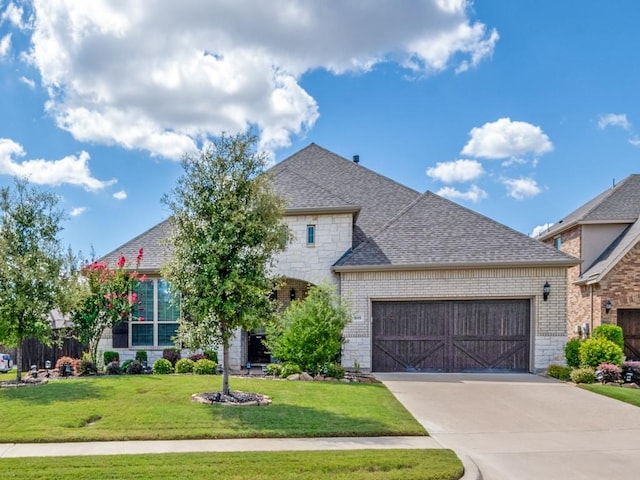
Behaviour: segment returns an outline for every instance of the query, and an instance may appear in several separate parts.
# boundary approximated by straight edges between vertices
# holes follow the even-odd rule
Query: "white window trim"
[[[130,349],[136,349],[159,350],[172,347],[174,344],[158,345],[159,337],[158,325],[163,324],[170,324],[175,322],[162,321],[161,323],[158,319],[159,315],[159,282],[166,279],[159,277],[154,277],[152,278],[147,278],[146,281],[153,281],[153,304],[154,306],[153,319],[147,319],[146,316],[144,322],[133,321],[131,318],[129,319],[128,338],[128,344]],[[144,324],[147,323],[152,323],[153,327],[153,345],[133,345],[132,340],[133,326],[136,325]]]

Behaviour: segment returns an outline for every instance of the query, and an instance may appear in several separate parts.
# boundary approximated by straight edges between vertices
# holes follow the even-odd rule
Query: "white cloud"
[[[532,156],[540,156],[553,150],[553,146],[547,135],[539,127],[526,122],[518,121],[513,121],[509,118],[502,118],[494,122],[487,123],[480,127],[473,128],[470,133],[470,139],[463,149],[462,154],[480,158],[495,159],[504,159],[513,157]]]
[[[598,122],[598,127],[601,129],[611,126],[618,127],[628,130],[631,128],[631,125],[627,118],[626,114],[621,114],[607,113],[609,114],[600,115]]]
[[[34,89],[35,87],[35,81],[26,77],[22,76],[19,78],[20,82],[21,82],[28,86],[30,89]]]
[[[629,143],[634,146],[640,146],[640,137],[636,136],[633,137],[629,139]]]
[[[435,193],[441,196],[454,200],[466,200],[471,202],[476,203],[481,200],[488,198],[488,193],[475,185],[472,185],[467,192],[463,192],[451,187],[444,187]]]
[[[119,190],[121,191],[115,192],[112,197],[118,200],[123,200],[127,198],[127,193],[123,190]]]
[[[11,46],[11,32],[0,39],[0,59],[1,59],[7,56],[10,50]]]
[[[0,17],[0,25],[7,21],[16,27],[22,30],[28,26],[23,21],[24,9],[14,3],[10,2]]]
[[[502,179],[502,183],[506,186],[509,196],[519,200],[538,195],[542,191],[535,180],[530,178],[508,179]]]
[[[420,74],[432,74],[451,67],[461,71],[474,67],[491,55],[498,39],[497,32],[470,18],[472,7],[467,0],[416,0],[402,7],[394,0],[371,2],[347,2],[335,0],[305,2],[248,0],[241,2],[169,2],[158,0],[113,3],[102,0],[83,2],[35,0],[32,43],[28,59],[37,69],[50,97],[45,107],[59,125],[79,140],[119,145],[128,149],[141,149],[176,160],[186,151],[194,150],[208,138],[221,133],[255,128],[261,133],[260,147],[271,150],[289,145],[293,136],[302,134],[313,126],[319,115],[317,102],[298,84],[303,73],[323,68],[338,75],[348,72],[365,72],[382,62],[394,62]]]
[[[534,238],[544,233],[546,233],[553,224],[554,223],[544,223],[546,224],[535,226],[530,236]]]
[[[21,145],[9,139],[0,138],[0,174],[28,177],[29,181],[38,184],[55,186],[66,184],[80,186],[89,191],[96,191],[113,184],[117,180],[101,181],[92,176],[88,166],[89,154],[83,151],[76,156],[70,155],[58,160],[33,159],[20,162],[15,161],[14,157],[24,157],[25,153]]]
[[[465,182],[473,180],[481,176],[484,172],[481,164],[474,160],[459,159],[451,162],[438,162],[435,167],[427,169],[426,174],[430,177],[445,183]]]
[[[76,217],[80,215],[86,211],[87,209],[87,207],[76,207],[71,210],[70,214],[72,217]]]

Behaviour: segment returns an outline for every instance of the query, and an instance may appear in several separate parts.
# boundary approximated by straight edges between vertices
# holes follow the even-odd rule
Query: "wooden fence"
[[[32,365],[37,365],[38,368],[45,368],[45,363],[48,359],[53,367],[58,359],[63,356],[68,356],[74,358],[82,358],[83,346],[77,340],[70,338],[65,338],[61,343],[56,342],[50,346],[47,346],[35,339],[30,339],[24,340],[22,355],[22,370],[26,371],[30,369]],[[16,359],[16,348],[6,348],[0,344],[0,353],[9,353],[14,363]]]

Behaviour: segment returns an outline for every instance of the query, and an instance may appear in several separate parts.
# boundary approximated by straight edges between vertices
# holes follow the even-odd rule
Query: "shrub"
[[[148,362],[148,356],[146,351],[142,350],[137,350],[135,356],[135,360],[140,363],[144,364]]]
[[[336,363],[329,364],[323,369],[326,376],[331,377],[338,379],[344,378],[345,374],[345,369],[340,364]]]
[[[579,353],[581,366],[596,367],[602,363],[613,363],[611,364],[621,365],[623,357],[623,353],[622,348],[609,340],[602,338],[592,338],[583,342],[580,346]]]
[[[123,362],[121,366],[121,370],[124,372],[127,372],[128,366],[135,361],[131,359],[128,359]]]
[[[605,383],[616,382],[620,381],[621,377],[621,371],[620,366],[609,363],[603,363],[598,366],[596,373],[596,377],[600,382]]]
[[[138,361],[131,361],[133,362],[129,363],[126,369],[127,374],[134,375],[141,374],[144,372],[144,368],[142,364]]]
[[[281,365],[281,370],[280,375],[282,378],[286,378],[291,375],[295,374],[299,374],[303,372],[300,366],[294,363],[289,362]]]
[[[188,358],[194,362],[196,362],[203,359],[207,359],[206,358],[202,353],[195,353],[197,354],[193,354]]]
[[[217,364],[218,362],[218,352],[215,350],[207,349],[203,351],[204,358],[213,361]]]
[[[169,374],[173,372],[173,367],[170,360],[165,358],[161,358],[154,362],[152,369],[154,374]]]
[[[595,370],[590,367],[582,367],[584,368],[579,368],[572,370],[571,375],[571,379],[574,383],[579,384],[581,383],[590,384],[595,382]]]
[[[568,341],[564,348],[566,362],[567,366],[571,368],[576,368],[580,366],[579,348],[582,342],[579,338],[575,338]]]
[[[119,362],[119,353],[114,351],[105,351],[103,354],[103,360],[105,365],[107,365],[114,361]]]
[[[267,364],[265,373],[268,375],[274,376],[278,377],[281,376],[282,369],[282,365],[280,364],[274,363],[270,363],[268,364]]]
[[[107,375],[119,375],[122,373],[122,369],[117,361],[113,361],[108,364],[107,363],[106,371]]]
[[[84,359],[80,361],[78,368],[78,374],[81,375],[93,375],[97,374],[97,369],[96,365],[90,360]]]
[[[65,367],[69,365],[71,369],[71,374],[78,374],[79,362],[80,364],[81,360],[76,358],[72,358],[67,356],[64,356],[59,358],[56,362],[55,367],[58,371],[60,375],[62,375]]]
[[[551,377],[564,381],[570,380],[571,368],[560,365],[549,365],[547,369],[547,375]]]
[[[603,324],[599,326],[594,328],[592,334],[592,338],[596,339],[603,338],[612,342],[619,346],[622,349],[624,349],[624,340],[622,328],[616,325]]]
[[[188,373],[192,373],[193,371],[194,366],[195,362],[188,358],[184,358],[186,359],[181,359],[176,362],[175,368],[175,372],[181,374]]]
[[[175,367],[176,361],[180,360],[181,356],[180,351],[176,348],[168,348],[163,350],[163,353],[162,358],[168,360],[171,364],[172,368]]]
[[[290,306],[267,327],[267,333],[265,344],[273,356],[285,362],[291,362],[299,365],[301,369],[312,374],[318,374],[324,365],[334,362],[340,353],[343,341],[342,332],[352,316],[333,288],[327,285],[319,285],[310,288],[307,298],[302,301],[293,301]]]
[[[216,373],[217,364],[211,360],[205,359],[201,359],[194,363],[193,369],[193,373],[200,375],[212,375]]]

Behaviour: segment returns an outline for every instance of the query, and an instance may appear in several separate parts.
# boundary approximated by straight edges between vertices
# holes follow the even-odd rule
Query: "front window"
[[[315,225],[307,225],[307,245],[310,246],[315,245],[316,237],[315,239],[316,229]]]
[[[134,309],[131,321],[131,347],[156,347],[173,346],[172,338],[176,333],[180,312],[179,296],[172,291],[167,281],[160,279],[148,279],[137,286],[134,291],[138,296],[138,303]]]
[[[557,250],[561,250],[562,245],[562,241],[561,236],[559,236],[554,238],[554,246]]]

